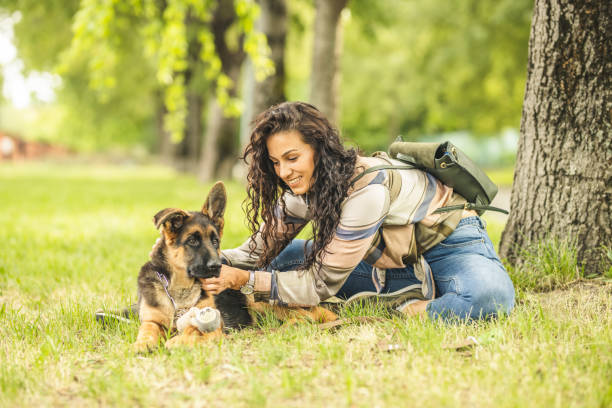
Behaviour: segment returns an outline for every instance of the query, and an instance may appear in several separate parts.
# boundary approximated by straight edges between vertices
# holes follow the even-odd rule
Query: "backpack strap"
[[[388,164],[386,165],[381,165],[373,166],[365,170],[361,173],[353,178],[351,181],[351,185],[352,185],[360,179],[367,174],[377,171],[387,169],[395,169],[399,170],[406,169],[413,169],[417,168],[416,166],[404,165],[405,166]]]
[[[508,211],[497,207],[466,202],[464,205],[457,205],[441,207],[434,211],[433,214],[463,209],[465,210],[488,211],[494,211],[509,214]],[[365,170],[351,180],[351,185],[352,185],[365,175],[371,172],[388,169],[400,170],[409,169],[422,169],[418,166],[408,165],[395,165],[388,164],[382,165],[373,166]]]
[[[486,210],[491,211],[495,211],[500,212],[505,214],[509,214],[508,211],[500,208],[486,205],[480,205],[468,202],[463,205],[459,205],[447,206],[436,209],[432,214],[437,214],[439,213],[452,211],[461,209],[468,210],[484,211]]]

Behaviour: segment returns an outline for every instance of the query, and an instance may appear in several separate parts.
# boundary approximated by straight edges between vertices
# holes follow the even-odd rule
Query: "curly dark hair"
[[[280,253],[299,231],[287,231],[279,237],[278,230],[280,219],[276,208],[279,204],[283,215],[286,207],[283,196],[289,189],[288,185],[277,176],[269,156],[266,142],[270,136],[283,131],[298,131],[304,142],[315,150],[315,167],[310,188],[306,198],[312,219],[312,250],[307,252],[303,269],[309,268],[313,265],[319,265],[326,247],[332,239],[340,220],[341,204],[346,197],[356,165],[357,153],[354,149],[345,149],[339,137],[339,133],[319,110],[310,104],[299,102],[285,102],[269,108],[254,119],[250,142],[244,152],[243,160],[249,165],[247,195],[245,208],[249,227],[252,233],[251,251],[256,250],[254,241],[263,220],[261,235],[264,247],[258,263],[258,267],[265,267]]]

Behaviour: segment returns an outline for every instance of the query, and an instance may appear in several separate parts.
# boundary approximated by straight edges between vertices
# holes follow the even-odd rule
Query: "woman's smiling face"
[[[282,131],[269,136],[266,142],[269,158],[273,164],[275,172],[279,178],[287,184],[294,194],[299,195],[307,193],[310,189],[315,166],[315,150],[308,144],[304,142],[300,133],[294,130]]]

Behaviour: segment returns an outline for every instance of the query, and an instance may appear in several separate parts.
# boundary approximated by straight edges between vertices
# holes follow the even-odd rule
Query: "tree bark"
[[[511,202],[511,213],[501,238],[500,255],[519,265],[521,261],[517,256],[519,249],[533,242],[549,238],[574,239],[577,245],[579,262],[584,266],[586,273],[602,272],[601,246],[612,244],[612,102],[611,97],[612,60],[610,54],[610,36],[612,20],[609,0],[576,1],[558,0],[536,0],[530,36],[528,71]]]
[[[341,42],[339,33],[341,29],[340,15],[348,0],[316,0],[316,13],[314,27],[314,49],[313,54],[310,93],[310,101],[334,124],[338,124],[338,114],[339,74],[340,64]]]
[[[260,0],[259,4],[261,9],[259,24],[260,30],[266,35],[267,41],[271,51],[270,57],[274,63],[275,69],[275,73],[264,80],[260,82],[256,82],[254,88],[252,116],[254,117],[269,107],[284,101],[285,97],[284,87],[285,83],[285,76],[284,59],[287,30],[287,10],[285,0]]]

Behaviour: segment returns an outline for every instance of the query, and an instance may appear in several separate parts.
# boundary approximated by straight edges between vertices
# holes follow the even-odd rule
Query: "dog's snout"
[[[220,259],[209,259],[204,263],[200,263],[192,265],[188,268],[188,272],[190,276],[197,278],[203,278],[218,277],[220,273],[221,265]]]
[[[206,267],[209,269],[218,269],[221,267],[221,263],[220,259],[209,259],[206,264]]]

